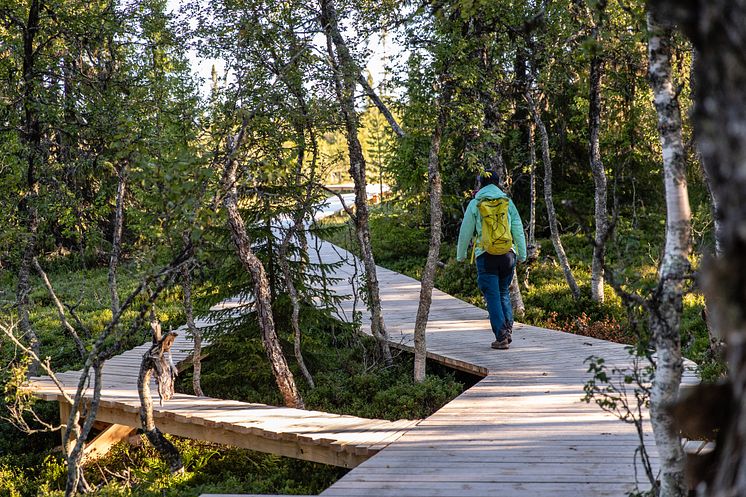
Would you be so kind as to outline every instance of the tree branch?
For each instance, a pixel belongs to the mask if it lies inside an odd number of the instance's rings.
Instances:
[[[74,340],[79,353],[82,359],[86,359],[87,352],[83,343],[76,331],[74,327],[70,324],[65,315],[64,308],[57,296],[46,274],[40,265],[36,257],[35,256],[32,260],[33,265],[41,277],[57,309],[59,318],[63,326],[70,334]]]
[[[377,94],[373,88],[369,85],[367,80],[361,72],[358,76],[358,81],[366,94],[373,102],[386,119],[394,132],[399,138],[404,138],[405,133],[396,120],[386,105]]]

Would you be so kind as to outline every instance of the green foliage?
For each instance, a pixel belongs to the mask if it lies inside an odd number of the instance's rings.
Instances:
[[[100,267],[71,271],[76,262],[63,258],[47,262],[43,260],[39,263],[48,266],[48,275],[58,297],[63,302],[75,306],[75,311],[90,333],[81,337],[89,343],[101,332],[111,319],[110,298],[107,281],[109,269]],[[43,356],[51,356],[53,368],[61,371],[79,368],[82,364],[77,349],[60,322],[56,309],[47,290],[36,275],[32,280],[32,290],[30,294],[30,321],[40,339]],[[166,330],[184,321],[180,286],[166,291],[157,306],[157,315]],[[119,273],[119,291],[121,296],[126,296],[140,284],[142,278],[154,269],[147,262],[131,261],[121,267]],[[16,279],[9,273],[4,273],[0,278],[0,295],[13,293]],[[121,323],[125,326],[133,321],[145,297],[140,295],[135,301],[135,306],[124,313]],[[140,344],[149,336],[144,332],[138,336],[128,338],[128,342],[124,343],[125,350]],[[14,318],[13,311],[0,309],[0,319],[10,321]],[[10,360],[12,351],[5,349],[2,358],[5,362]],[[74,322],[72,317],[68,315],[69,321]]]
[[[304,306],[301,312],[303,335],[303,351],[305,360],[317,386],[311,390],[303,381],[295,365],[291,363],[308,409],[382,419],[421,418],[428,416],[462,391],[464,387],[463,380],[446,371],[429,376],[427,381],[421,384],[414,383],[411,372],[413,368],[412,356],[404,353],[397,355],[394,366],[387,368],[382,365],[374,342],[356,333],[351,325],[338,322],[317,309]],[[230,333],[213,334],[209,355],[203,363],[201,385],[206,394],[215,397],[277,405],[283,404],[262,349],[258,325],[251,314],[248,318],[239,320]],[[292,337],[290,329],[288,302],[281,299],[275,303],[276,323],[287,358],[292,356]],[[191,373],[187,373],[180,378],[179,388],[191,392]]]

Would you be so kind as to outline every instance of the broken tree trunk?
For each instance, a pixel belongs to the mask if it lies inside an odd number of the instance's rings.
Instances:
[[[141,403],[140,416],[143,431],[150,442],[168,464],[171,473],[183,472],[183,465],[181,457],[177,449],[163,434],[155,425],[150,385],[151,376],[155,373],[161,403],[172,398],[174,391],[174,380],[176,376],[176,370],[171,358],[170,349],[177,335],[173,331],[160,338],[160,325],[156,323],[153,331],[154,343],[143,356],[138,379],[138,392]]]

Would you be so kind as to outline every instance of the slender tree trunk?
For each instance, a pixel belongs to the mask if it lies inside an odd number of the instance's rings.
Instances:
[[[669,408],[677,399],[683,368],[680,339],[680,326],[682,311],[683,279],[690,269],[688,258],[691,247],[691,217],[687,189],[685,156],[682,137],[682,126],[678,98],[672,76],[671,63],[671,30],[662,28],[649,12],[647,19],[649,37],[648,51],[649,57],[649,76],[658,118],[658,128],[663,155],[664,177],[667,216],[665,250],[659,270],[659,286],[658,297],[650,306],[650,322],[657,353],[656,370],[650,396],[651,421],[661,462],[661,480],[660,495],[664,497],[686,496],[688,492],[684,477],[684,466],[685,458],[678,431]]]
[[[420,383],[425,380],[426,372],[426,356],[427,352],[426,339],[426,328],[431,305],[435,274],[439,257],[442,234],[442,187],[439,163],[439,156],[442,138],[446,125],[451,90],[450,86],[446,86],[440,99],[438,117],[431,141],[428,163],[428,175],[430,190],[430,244],[426,261],[421,280],[421,288],[414,330],[414,381]]]
[[[276,333],[272,311],[272,300],[265,268],[253,251],[246,227],[238,209],[237,202],[236,173],[237,165],[233,157],[242,140],[243,132],[239,133],[233,140],[232,148],[225,166],[223,178],[223,186],[227,191],[223,202],[227,212],[229,226],[238,256],[246,270],[250,273],[254,284],[254,294],[259,323],[262,334],[262,342],[279,389],[288,407],[303,408],[304,404],[282,350]]]
[[[124,203],[124,198],[126,190],[126,167],[123,163],[117,170],[118,182],[116,197],[115,215],[114,220],[112,240],[112,247],[109,265],[108,280],[111,302],[112,316],[117,313],[120,305],[117,283],[117,271],[121,247],[121,241],[123,225]]]
[[[715,255],[719,257],[722,253],[723,226],[721,221],[722,215],[720,202],[715,193],[708,168],[705,164],[699,145],[696,139],[694,141],[694,148],[697,159],[701,166],[705,183],[711,202],[711,213],[713,221],[714,231],[714,239]],[[698,63],[699,56],[696,49],[691,49],[691,56],[692,60],[690,70],[690,92],[692,100],[697,100],[697,78],[695,70]],[[713,338],[711,334],[711,342]]]
[[[306,365],[302,352],[302,334],[299,321],[300,311],[300,298],[290,268],[288,249],[292,239],[303,227],[303,223],[311,196],[315,170],[315,164],[311,169],[311,177],[309,181],[305,203],[301,201],[296,207],[296,212],[292,223],[283,237],[279,247],[278,262],[280,266],[291,303],[291,326],[293,330],[294,354],[299,368],[309,386],[315,389],[315,383],[311,374]],[[300,179],[304,164],[306,143],[305,142],[305,129],[303,123],[299,123],[295,126],[298,137],[298,151],[296,181],[300,185]],[[305,246],[305,237],[301,237],[304,241],[300,242]]]
[[[723,216],[721,204],[715,193],[708,169],[704,163],[704,159],[701,158],[701,155],[698,151],[697,155],[699,156],[705,182],[711,202],[711,208],[714,230],[714,240],[715,256],[722,256],[723,248],[724,228],[721,220]]]
[[[31,290],[30,277],[32,262],[36,254],[37,233],[39,224],[39,217],[36,205],[39,193],[38,178],[39,170],[42,160],[42,134],[39,113],[40,102],[37,94],[36,51],[34,46],[36,35],[40,28],[40,13],[43,8],[43,0],[32,0],[29,6],[27,22],[23,28],[23,57],[22,74],[24,85],[23,101],[24,119],[22,128],[19,132],[19,138],[25,149],[27,166],[26,175],[26,183],[27,191],[21,199],[19,206],[21,218],[25,220],[28,231],[24,249],[18,272],[18,282],[16,296],[19,330],[37,357],[41,357],[39,339],[30,324],[28,307],[29,303],[28,296]],[[34,360],[29,368],[29,373],[32,377],[38,373],[38,363]]]
[[[315,383],[312,376],[305,363],[302,352],[301,342],[302,334],[299,321],[300,307],[300,300],[296,286],[293,281],[287,254],[288,245],[291,237],[290,232],[285,238],[279,249],[279,256],[278,261],[280,265],[291,302],[291,325],[293,330],[294,342],[294,353],[298,366],[306,381],[311,388],[315,388]]]
[[[591,299],[597,302],[604,302],[604,280],[603,269],[605,253],[605,244],[607,225],[607,180],[603,163],[601,158],[600,147],[601,83],[604,60],[597,55],[592,57],[590,67],[589,121],[589,151],[590,163],[594,179],[595,193],[595,228],[594,247],[592,260],[591,289]],[[594,37],[597,37],[598,27],[594,27]]]
[[[561,267],[572,294],[575,299],[580,298],[580,291],[572,272],[568,260],[561,242],[552,195],[552,167],[550,158],[548,133],[530,92],[526,92],[526,98],[528,102],[530,111],[540,135],[542,150],[542,154],[544,165],[544,194],[550,231],[551,239]]]
[[[525,314],[525,305],[522,296],[520,288],[518,283],[517,268],[514,268],[513,274],[513,278],[510,284],[509,288],[511,303],[515,317],[522,318]]]
[[[26,242],[18,273],[18,278],[16,302],[19,323],[18,326],[21,335],[27,342],[38,358],[41,357],[40,343],[38,338],[30,323],[29,314],[29,301],[28,297],[31,290],[30,275],[31,264],[35,256],[36,246],[36,240],[38,228],[38,215],[35,207],[31,206],[27,207],[28,221],[28,230]],[[34,360],[29,366],[28,373],[31,376],[36,376],[38,372],[38,362]],[[23,200],[29,200],[28,196]]]
[[[76,438],[68,443],[66,449],[67,475],[65,497],[72,496],[79,492],[86,493],[92,491],[85,478],[82,466],[83,449],[87,437],[94,423],[100,402],[102,383],[102,375],[103,361],[95,358],[92,363],[94,383],[93,393],[83,426],[70,429],[66,429],[66,440],[70,440],[68,431],[76,433]],[[79,406],[73,406],[74,411],[71,411],[70,418],[75,425],[79,423],[80,415]]]
[[[377,272],[371,245],[371,238],[368,218],[366,164],[358,136],[358,118],[355,108],[355,92],[359,71],[339,30],[336,10],[332,0],[321,0],[321,24],[327,38],[327,46],[335,81],[335,88],[346,128],[350,165],[350,171],[355,187],[355,204],[356,210],[355,221],[356,233],[359,243],[367,281],[368,304],[371,315],[371,331],[381,350],[385,362],[388,366],[393,362],[388,341],[388,335],[383,318]],[[332,44],[337,51],[335,55]]]
[[[386,105],[368,83],[368,82],[361,72],[358,72],[358,81],[366,94],[376,106],[382,114],[389,124],[394,132],[399,138],[403,138],[405,134],[403,130],[394,117]]]
[[[746,38],[743,33],[746,22],[746,0],[712,0],[705,2],[675,2],[671,0],[656,0],[650,2],[658,18],[673,22],[680,26],[691,40],[699,55],[695,62],[697,87],[694,111],[696,139],[715,195],[719,201],[722,227],[722,255],[716,258],[705,258],[702,270],[702,284],[707,298],[709,314],[715,329],[727,343],[726,355],[728,362],[731,399],[716,398],[719,405],[708,407],[704,412],[717,412],[725,420],[719,431],[710,471],[709,483],[702,494],[713,497],[729,497],[746,495],[746,359],[746,213],[744,197],[746,190],[746,138],[743,131],[746,127]]]
[[[528,249],[529,253],[536,249],[535,227],[536,225],[536,164],[535,136],[535,124],[530,121],[528,128],[528,139],[529,161],[530,175],[529,208],[528,245]]]
[[[201,397],[204,396],[201,386],[201,366],[202,334],[201,330],[195,326],[193,312],[192,287],[191,269],[189,264],[184,264],[181,268],[181,280],[183,292],[183,302],[186,318],[186,322],[188,331],[193,338],[194,343],[193,348],[192,362],[193,370],[193,380],[192,382],[194,394]],[[190,242],[186,232],[183,236],[186,242]]]

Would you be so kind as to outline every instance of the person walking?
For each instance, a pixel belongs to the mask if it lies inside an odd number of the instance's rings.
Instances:
[[[477,284],[485,299],[495,340],[491,345],[494,349],[508,349],[512,340],[513,314],[509,291],[509,287],[513,277],[516,260],[526,261],[526,243],[521,218],[512,200],[498,186],[499,182],[496,173],[490,170],[484,170],[479,177],[479,189],[467,208],[460,229],[457,247],[457,262],[466,260],[470,240],[475,239],[472,251],[472,262],[476,260],[477,274]]]

